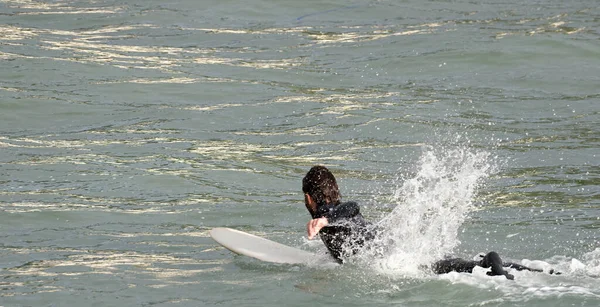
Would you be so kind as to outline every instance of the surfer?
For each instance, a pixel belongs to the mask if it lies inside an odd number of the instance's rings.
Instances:
[[[342,263],[344,257],[349,256],[359,251],[367,241],[373,240],[377,235],[378,230],[363,217],[356,202],[341,202],[341,198],[336,180],[333,174],[325,166],[313,166],[303,179],[302,186],[306,207],[312,218],[307,224],[308,239],[312,239],[318,234],[330,253],[338,262]],[[492,269],[487,275],[502,275],[511,280],[514,276],[505,271],[505,267],[512,268],[520,271],[525,270],[540,272],[542,271],[514,263],[503,262],[498,254],[493,251],[481,256],[479,261],[471,261],[460,258],[450,258],[437,261],[431,265],[431,269],[437,274],[442,274],[452,272],[465,272],[472,273],[475,266]]]

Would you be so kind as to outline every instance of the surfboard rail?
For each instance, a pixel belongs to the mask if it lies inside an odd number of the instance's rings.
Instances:
[[[323,257],[311,252],[292,247],[235,229],[223,227],[217,227],[209,231],[211,237],[218,243],[229,250],[237,254],[248,256],[259,260],[273,263],[290,264],[310,264],[318,261],[321,262]]]

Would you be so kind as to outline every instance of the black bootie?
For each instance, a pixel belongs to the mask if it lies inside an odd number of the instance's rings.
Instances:
[[[481,261],[480,265],[485,268],[491,268],[491,272],[486,273],[491,276],[504,275],[508,279],[513,280],[514,276],[505,271],[503,267],[503,263],[498,253],[492,251],[485,255]]]

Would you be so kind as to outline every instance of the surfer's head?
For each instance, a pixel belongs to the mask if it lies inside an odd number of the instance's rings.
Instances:
[[[341,198],[336,180],[333,174],[324,166],[315,166],[311,168],[303,179],[302,187],[305,197],[305,204],[310,213],[314,214],[319,206],[330,204],[335,205],[339,204]]]

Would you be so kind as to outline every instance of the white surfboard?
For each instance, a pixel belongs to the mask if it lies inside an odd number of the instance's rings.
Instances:
[[[336,262],[330,257],[325,260],[323,256],[296,248],[285,245],[241,231],[229,228],[215,228],[209,231],[212,238],[221,245],[235,253],[255,258],[266,262],[290,264],[310,264],[324,261],[330,263]]]

